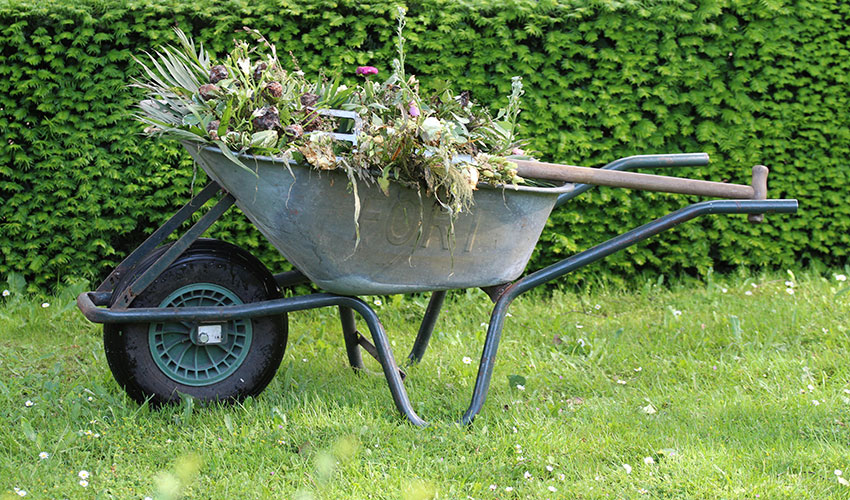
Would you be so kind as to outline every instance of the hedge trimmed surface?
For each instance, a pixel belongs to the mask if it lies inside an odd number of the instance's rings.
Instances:
[[[712,157],[711,167],[687,168],[671,174],[748,184],[750,167],[760,162],[770,167],[769,196],[800,198],[800,215],[768,216],[766,225],[749,226],[745,217],[710,217],[695,221],[588,268],[572,279],[603,274],[620,280],[645,270],[657,273],[707,272],[708,268],[818,266],[844,265],[850,244],[850,204],[846,203],[850,133],[848,126],[850,4],[841,0],[793,3],[774,0],[679,3],[586,0],[504,2],[425,0],[412,3],[408,13],[408,69],[431,88],[449,82],[456,90],[469,90],[477,101],[503,103],[513,75],[523,76],[526,92],[521,124],[544,160],[598,167],[616,158],[636,154],[707,151]],[[0,273],[25,272],[33,286],[48,287],[62,278],[102,276],[191,195],[193,163],[176,143],[145,140],[131,114],[139,93],[126,87],[139,70],[130,56],[175,41],[170,27],[179,25],[215,54],[223,54],[242,25],[260,30],[282,50],[291,50],[305,72],[341,73],[353,81],[355,66],[369,64],[387,73],[393,56],[395,5],[372,1],[151,1],[86,0],[42,2],[0,0]],[[683,206],[694,198],[602,188],[580,197],[552,215],[530,267],[539,267]],[[274,268],[283,260],[236,210],[214,228],[213,235],[246,247]],[[199,173],[194,189],[204,183]]]

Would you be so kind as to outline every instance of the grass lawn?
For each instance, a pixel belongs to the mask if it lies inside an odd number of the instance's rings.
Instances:
[[[469,401],[491,303],[481,291],[451,292],[423,363],[410,369],[406,384],[418,413],[434,423],[425,429],[414,428],[397,413],[382,375],[353,373],[347,365],[336,309],[291,314],[289,345],[278,375],[260,397],[236,406],[197,407],[188,403],[155,412],[128,399],[111,377],[102,349],[100,326],[89,324],[71,303],[75,289],[43,300],[13,291],[0,305],[0,498],[89,498],[275,498],[298,499],[381,498],[393,499],[628,498],[850,498],[850,378],[850,294],[836,294],[845,284],[834,276],[776,274],[747,279],[728,277],[670,287],[649,283],[635,290],[596,289],[577,292],[532,293],[517,300],[508,318],[488,400],[472,427],[454,425]],[[398,358],[406,357],[428,298],[374,297]]]

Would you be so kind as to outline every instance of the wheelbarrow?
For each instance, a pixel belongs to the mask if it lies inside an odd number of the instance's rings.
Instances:
[[[253,171],[238,168],[215,148],[186,145],[193,157],[213,181],[121,262],[95,291],[80,293],[76,303],[88,320],[104,324],[105,355],[115,379],[135,401],[157,405],[178,401],[183,393],[202,401],[237,400],[259,394],[273,378],[284,353],[288,332],[287,313],[325,307],[337,307],[348,360],[354,369],[363,369],[362,351],[379,361],[396,407],[413,425],[427,425],[412,407],[403,383],[405,374],[396,361],[386,333],[375,311],[358,296],[430,292],[430,299],[408,358],[410,364],[422,360],[448,290],[480,287],[494,301],[470,404],[459,422],[470,424],[485,402],[508,309],[515,298],[529,290],[696,217],[711,214],[748,214],[751,222],[761,222],[764,213],[794,213],[799,203],[792,199],[766,199],[768,169],[754,166],[751,185],[739,185],[629,172],[637,168],[707,165],[709,159],[706,153],[634,156],[619,159],[599,169],[516,160],[519,176],[559,181],[556,187],[500,186],[479,185],[471,211],[451,219],[435,201],[420,197],[416,191],[391,183],[388,196],[375,187],[359,183],[356,199],[346,176],[338,171],[319,171],[267,157],[242,156],[241,161]],[[522,275],[550,212],[595,185],[600,185],[727,198],[694,203],[542,269]],[[273,274],[249,252],[225,242],[200,238],[234,203],[296,269]],[[219,200],[175,242],[163,245],[165,239],[219,192]],[[284,297],[282,291],[310,282],[324,292]],[[371,341],[356,328],[355,312],[366,322]]]

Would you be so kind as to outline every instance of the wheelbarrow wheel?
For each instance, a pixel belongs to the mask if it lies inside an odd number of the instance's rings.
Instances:
[[[288,332],[288,321],[285,315],[251,319],[238,319],[220,323],[199,325],[192,322],[110,324],[104,326],[104,344],[107,361],[116,380],[134,400],[140,403],[147,401],[156,406],[181,401],[181,395],[189,395],[202,403],[218,401],[236,401],[259,394],[268,385],[278,368],[286,347]],[[261,263],[248,252],[228,243],[209,239],[200,239],[189,248],[131,303],[130,307],[179,307],[235,305],[280,298],[280,292],[271,274]],[[113,294],[113,301],[166,250],[167,245],[154,251],[131,273],[120,281]]]

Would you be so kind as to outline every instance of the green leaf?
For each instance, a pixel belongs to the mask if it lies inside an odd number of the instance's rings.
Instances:
[[[377,182],[384,195],[389,196],[389,184],[390,182],[388,178],[384,177],[378,177]]]
[[[24,292],[26,287],[26,282],[23,276],[20,273],[10,272],[6,279],[10,292],[18,295]]]
[[[236,165],[246,170],[256,176],[258,175],[255,171],[251,169],[243,163],[241,161],[229,148],[223,141],[219,140],[212,141],[217,145],[222,153],[225,157]]]
[[[508,376],[508,384],[510,389],[516,389],[520,386],[525,387],[526,383],[526,378],[520,375],[513,374]]]
[[[228,100],[224,111],[222,114],[217,132],[219,136],[224,136],[227,132],[234,109],[233,102],[232,98]]]
[[[25,418],[21,418],[21,422],[22,430],[26,438],[32,442],[36,442],[37,438],[37,433],[33,429],[29,421]]]
[[[266,130],[253,133],[251,139],[251,146],[259,148],[272,148],[276,146],[278,138],[278,133],[274,130]]]

